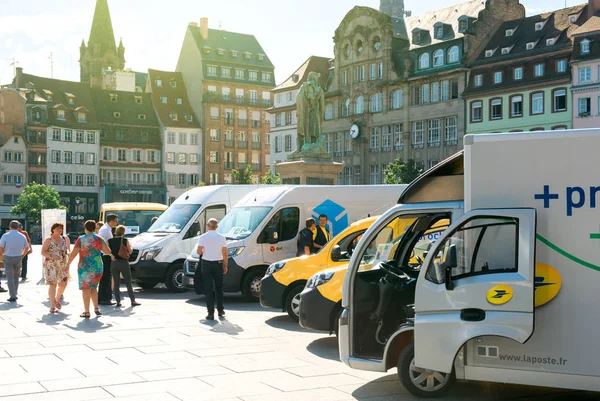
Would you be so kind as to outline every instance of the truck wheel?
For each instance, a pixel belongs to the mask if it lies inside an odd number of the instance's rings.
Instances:
[[[400,380],[407,391],[418,397],[427,398],[432,398],[439,397],[446,393],[454,384],[456,380],[454,371],[448,374],[416,367],[414,361],[414,343],[410,342],[402,351],[399,357],[397,367]]]
[[[247,302],[258,302],[260,295],[261,280],[264,276],[265,272],[261,270],[254,270],[247,273],[242,280],[241,287],[241,291],[244,298]]]
[[[154,288],[158,283],[159,282],[142,281],[140,282],[138,282],[138,284],[142,289],[147,290]]]
[[[287,295],[285,302],[285,309],[290,317],[296,322],[300,321],[299,320],[300,294],[304,290],[304,285],[297,285],[290,290]]]
[[[184,268],[182,263],[178,263],[171,266],[167,271],[165,278],[165,284],[168,290],[172,292],[185,292],[186,290],[184,286]]]

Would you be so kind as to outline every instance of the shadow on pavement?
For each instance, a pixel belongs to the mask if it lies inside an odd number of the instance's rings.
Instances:
[[[37,319],[38,324],[39,323],[44,324],[51,326],[56,326],[61,325],[63,321],[67,319],[70,315],[70,314],[63,313],[59,312],[54,314],[49,312],[48,312],[39,319]]]
[[[317,339],[312,342],[306,347],[307,351],[308,351],[317,356],[324,359],[339,361],[339,353],[338,346],[337,337],[331,336]]]
[[[110,328],[114,325],[110,324],[106,324],[101,321],[100,318],[91,318],[89,319],[81,318],[82,320],[75,325],[77,326],[71,326],[65,323],[64,326],[76,331],[79,331],[88,333],[92,333]]]
[[[264,311],[264,307],[263,309],[258,302],[247,302],[239,295],[232,294],[232,295],[225,294],[224,299],[224,304],[225,310],[240,311]],[[204,295],[200,295],[194,294],[192,298],[187,299],[185,302],[189,304],[205,307],[205,299]]]
[[[297,322],[292,320],[287,314],[284,315],[276,316],[269,319],[265,321],[266,324],[272,327],[288,331],[309,333],[319,333],[315,331],[302,328]]]
[[[18,303],[5,302],[7,303],[1,303],[0,306],[0,310],[11,310],[20,308],[24,307]]]

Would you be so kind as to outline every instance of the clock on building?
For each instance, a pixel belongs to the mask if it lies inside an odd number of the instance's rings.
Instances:
[[[359,127],[357,124],[353,124],[350,129],[350,136],[352,139],[356,139],[359,135],[360,131]]]

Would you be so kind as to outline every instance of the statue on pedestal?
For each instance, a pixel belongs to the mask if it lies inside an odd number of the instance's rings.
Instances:
[[[320,74],[314,71],[309,73],[307,81],[302,85],[296,98],[297,108],[297,150],[288,158],[293,159],[297,159],[304,156],[311,157],[322,157],[326,155],[325,148],[325,139],[322,133],[322,123],[324,119],[325,107],[324,91],[319,85]]]

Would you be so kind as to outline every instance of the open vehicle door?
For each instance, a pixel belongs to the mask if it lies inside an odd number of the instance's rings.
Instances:
[[[534,290],[536,214],[535,209],[482,209],[469,212],[452,224],[430,251],[420,274],[415,300],[415,366],[450,374],[457,353],[468,340],[482,336],[502,336],[524,344],[534,332]]]

